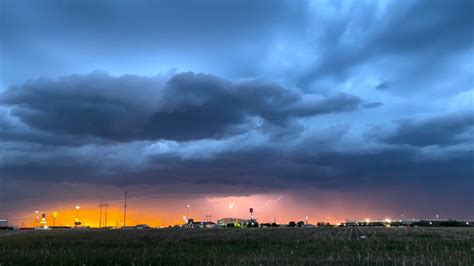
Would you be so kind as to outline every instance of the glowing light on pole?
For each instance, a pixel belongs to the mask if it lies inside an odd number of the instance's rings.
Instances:
[[[80,221],[79,220],[79,214],[80,206],[78,205],[75,206],[76,212],[75,225],[77,226],[81,225]]]
[[[189,204],[186,206],[187,210],[187,215],[186,216],[189,221],[189,213],[190,205]]]
[[[39,215],[38,217],[38,215],[39,211],[37,210],[35,210],[35,218],[34,227],[36,228],[38,224]]]

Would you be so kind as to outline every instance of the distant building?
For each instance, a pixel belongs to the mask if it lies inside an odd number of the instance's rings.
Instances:
[[[227,226],[232,224],[234,226],[240,226],[250,224],[253,222],[256,222],[255,219],[253,221],[249,219],[235,218],[222,218],[217,221],[217,225],[220,226]]]
[[[188,219],[188,221],[187,223],[183,225],[183,227],[188,228],[211,228],[215,227],[216,224],[212,222],[204,221],[198,222],[193,219]]]
[[[6,219],[0,219],[0,227],[7,227],[8,225],[8,220]]]
[[[345,223],[343,224],[346,226],[357,226],[359,225],[363,223],[361,222],[356,219],[347,219]]]
[[[391,220],[387,218],[388,219],[378,220],[371,220],[367,219],[365,220],[349,219],[345,222],[340,225],[344,226],[410,226],[419,222],[421,220],[413,219],[395,220]]]
[[[404,220],[399,220],[400,223],[404,225],[411,225],[420,221],[419,219],[406,219]]]
[[[137,224],[135,227],[135,229],[150,229],[150,226],[147,224]]]
[[[0,230],[13,230],[13,228],[14,227],[8,226],[8,220],[6,219],[0,219]]]

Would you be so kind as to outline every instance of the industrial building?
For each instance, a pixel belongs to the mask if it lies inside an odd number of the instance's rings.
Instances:
[[[217,221],[217,225],[221,227],[226,227],[230,225],[237,227],[245,225],[250,224],[256,220],[237,218],[222,218]]]
[[[199,222],[195,221],[192,219],[188,219],[187,223],[183,225],[183,227],[188,228],[212,228],[216,226],[216,224],[212,222],[207,221],[203,221]]]
[[[13,230],[14,228],[8,225],[8,220],[6,219],[0,219],[0,230]]]

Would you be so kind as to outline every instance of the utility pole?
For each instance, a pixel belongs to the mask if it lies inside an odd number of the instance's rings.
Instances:
[[[124,213],[123,226],[124,228],[126,225],[126,217],[127,201],[127,192],[123,193],[125,194],[124,209]]]
[[[101,203],[97,206],[100,208],[99,223],[99,228],[101,228],[102,222],[102,207],[104,206],[103,203]]]
[[[106,202],[104,206],[105,206],[105,227],[107,227],[107,210],[109,206],[110,208],[110,205]]]
[[[34,228],[36,228],[38,224],[39,215],[38,217],[38,215],[39,211],[37,210],[35,210],[35,219]]]

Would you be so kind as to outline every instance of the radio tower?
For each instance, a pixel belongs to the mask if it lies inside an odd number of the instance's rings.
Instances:
[[[124,195],[125,195],[124,206],[124,212],[123,227],[127,226],[126,225],[126,217],[127,201],[127,192],[125,192]]]

